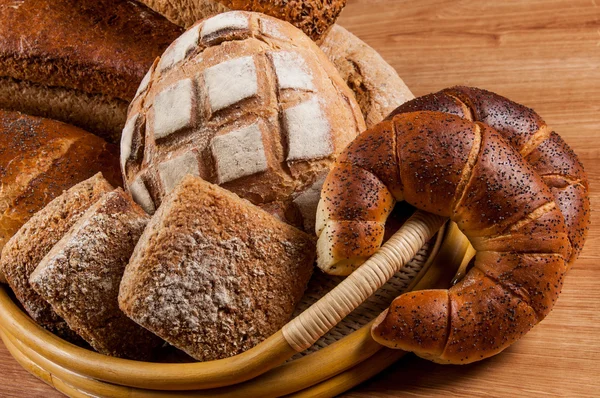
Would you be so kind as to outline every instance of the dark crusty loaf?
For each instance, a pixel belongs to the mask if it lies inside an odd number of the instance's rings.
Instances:
[[[70,328],[76,332],[94,348],[101,353],[114,356],[136,359],[148,359],[152,352],[162,341],[130,320],[119,309],[117,300],[119,287],[123,272],[137,241],[149,219],[146,213],[132,201],[130,197],[119,188],[104,196],[84,213],[64,237],[52,248],[32,274],[30,280],[32,286],[53,308],[66,321]]]
[[[39,324],[48,330],[70,341],[77,341],[76,334],[69,328],[64,320],[57,315],[49,304],[32,289],[29,283],[30,276],[44,257],[51,249],[69,230],[88,208],[98,201],[100,197],[114,189],[99,173],[92,177],[74,186],[52,201],[24,224],[19,230],[8,242],[3,249],[0,267],[17,298],[32,318]]]
[[[145,6],[132,1],[120,0],[30,0],[24,1],[0,0],[0,105],[5,108],[34,112],[41,116],[56,118],[82,127],[108,138],[107,132],[116,141],[123,126],[128,103],[133,97],[143,77],[156,57],[182,32],[180,28]],[[94,99],[105,108],[97,117],[109,117],[111,107],[118,107],[121,119],[117,126],[114,122],[95,119],[81,111],[93,109]],[[23,88],[27,101],[23,104],[23,95],[8,97],[15,87]],[[44,99],[49,97],[54,107],[44,106]],[[85,104],[78,101],[87,96],[91,96]],[[80,112],[71,112],[72,105]],[[115,130],[109,131],[96,129],[110,128]]]
[[[112,185],[121,185],[122,181],[117,154],[117,148],[97,137],[78,128],[55,121],[26,115],[19,113],[0,110],[0,182],[2,186],[0,193],[0,250],[10,238],[31,216],[64,191],[79,182],[89,178],[100,171]],[[4,280],[0,270],[0,280]]]
[[[280,221],[247,201],[224,189],[188,175],[167,197],[152,219],[139,242],[123,277],[119,299],[121,309],[135,321],[198,360],[206,361],[232,356],[251,348],[276,331],[287,322],[301,297],[312,273],[314,256],[314,241],[310,236]]]
[[[164,15],[170,20],[182,26],[189,27],[199,20],[221,13],[233,10],[253,11],[263,13],[289,22],[301,30],[315,41],[319,41],[330,29],[346,4],[346,0],[254,0],[250,1],[246,0],[139,0]]]

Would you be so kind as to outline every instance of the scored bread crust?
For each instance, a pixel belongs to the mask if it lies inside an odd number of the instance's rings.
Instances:
[[[335,66],[344,80],[354,93],[359,104],[365,120],[367,128],[371,128],[385,118],[400,105],[414,98],[414,96],[393,67],[386,62],[378,52],[340,25],[335,24],[324,38],[320,47]]]
[[[78,128],[57,121],[30,116],[19,113],[0,110],[0,181],[2,188],[0,195],[0,250],[31,216],[65,190],[101,171],[109,182],[116,186],[122,184],[118,164],[117,149],[100,138]],[[0,271],[0,280],[4,282],[4,277]]]
[[[30,316],[40,325],[64,339],[77,342],[81,339],[69,328],[64,320],[57,315],[49,304],[32,289],[29,283],[29,277],[52,247],[61,239],[84,213],[90,207],[104,195],[114,189],[99,173],[89,179],[75,185],[53,200],[24,224],[4,247],[0,261],[0,268],[3,272],[13,292]]]
[[[238,354],[251,348],[278,330],[289,320],[307,285],[313,270],[314,252],[314,239],[307,234],[276,219],[264,211],[225,189],[188,175],[165,200],[150,222],[139,241],[124,274],[119,297],[120,308],[133,320],[198,360],[205,361],[223,358]]]
[[[187,28],[199,20],[227,11],[238,10],[260,12],[284,20],[291,23],[317,42],[324,37],[336,20],[346,4],[346,0],[301,0],[295,1],[277,0],[152,0],[140,0],[156,11],[164,15],[172,22]]]
[[[91,206],[69,230],[50,250],[30,276],[30,283],[34,290],[43,297],[71,328],[99,352],[108,355],[143,360],[150,359],[154,349],[161,345],[161,340],[136,324],[120,311],[118,305],[118,292],[123,273],[136,244],[150,218],[120,187],[102,196],[95,204]]]
[[[310,211],[304,196],[327,171],[338,153],[365,128],[364,120],[353,94],[335,68],[316,44],[300,31],[288,23],[259,13],[233,11],[199,22],[172,44],[150,70],[130,108],[121,143],[122,163],[126,184],[135,199],[150,213],[157,208],[161,200],[186,173],[197,175],[210,182],[217,183],[258,205],[268,205],[273,213],[296,225],[310,225],[306,218],[314,218],[314,209]]]

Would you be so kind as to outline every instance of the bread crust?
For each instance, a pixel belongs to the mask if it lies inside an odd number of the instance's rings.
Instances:
[[[11,0],[3,0],[0,6],[0,76],[47,85],[75,89],[92,94],[98,93],[126,100],[131,100],[143,76],[154,60],[182,30],[148,8],[132,1],[116,0],[97,0],[92,1],[68,0],[55,1],[41,0],[18,1],[13,7]]]
[[[129,319],[118,308],[118,292],[123,273],[136,244],[150,217],[119,188],[102,196],[95,204],[91,206],[58,242],[51,249],[42,260],[30,277],[30,283],[34,290],[43,297],[71,328],[99,352],[107,355],[142,360],[150,359],[153,351],[161,344],[161,340]]]
[[[29,277],[52,247],[57,243],[82,216],[88,208],[94,204],[104,195],[114,189],[99,173],[89,179],[75,185],[53,200],[26,222],[8,242],[2,251],[0,266],[13,292],[30,316],[40,325],[62,338],[72,342],[77,342],[81,340],[76,333],[71,330],[63,319],[57,315],[49,304],[32,289],[29,283]]]
[[[91,177],[98,172],[102,172],[110,183],[116,186],[122,184],[118,164],[117,149],[100,138],[78,128],[57,121],[30,116],[19,113],[0,110],[0,182],[3,188],[0,199],[0,248],[4,247],[6,243],[31,216],[64,191],[79,182]],[[0,274],[0,281],[5,279]]]
[[[561,137],[550,129],[542,118],[533,110],[499,95],[486,90],[471,87],[457,86],[418,98],[402,105],[390,115],[390,119],[396,114],[423,110],[438,111],[454,114],[466,119],[484,123],[499,132],[528,162],[550,188],[555,201],[563,215],[569,231],[569,240],[573,250],[569,259],[569,265],[576,260],[583,247],[589,227],[591,214],[589,198],[589,188],[587,175],[577,156]]]
[[[289,320],[306,287],[312,273],[314,257],[314,240],[308,235],[278,220],[247,201],[224,189],[195,177],[188,175],[165,200],[142,235],[123,277],[119,298],[120,308],[133,320],[198,360],[205,361],[223,358],[238,354],[251,348],[275,332]]]
[[[328,170],[337,155],[366,126],[352,92],[317,45],[299,30],[285,22],[262,14],[235,11],[221,14],[198,23],[171,45],[151,70],[148,81],[130,107],[121,149],[126,184],[136,200],[145,201],[147,212],[158,207],[162,199],[187,171],[210,182],[219,184],[258,205],[265,205],[295,225],[312,225],[303,220],[302,210],[311,208],[299,196],[310,190]]]
[[[301,30],[314,40],[318,41],[324,37],[335,22],[345,5],[347,0],[301,0],[297,1],[275,0],[175,0],[141,0],[149,7],[164,15],[174,23],[187,28],[199,20],[224,12],[235,10],[251,11],[263,13],[289,22]]]
[[[340,267],[350,270],[377,251],[384,232],[368,226],[385,222],[394,200],[403,200],[419,209],[447,217],[456,222],[477,250],[475,264],[462,281],[447,290],[433,290],[404,294],[396,298],[388,310],[374,321],[372,336],[379,344],[410,351],[440,363],[469,363],[497,354],[516,341],[549,313],[559,295],[571,253],[568,230],[557,201],[545,181],[503,135],[487,125],[447,113],[427,111],[401,112],[377,125],[351,144],[339,158],[324,184],[317,221],[321,228],[318,244],[318,266],[340,273]],[[344,233],[361,230],[365,233]]]
[[[335,24],[323,39],[320,47],[335,66],[343,78],[354,93],[363,115],[368,129],[381,121],[400,105],[414,98],[414,96],[393,67],[386,62],[378,52],[340,25]]]

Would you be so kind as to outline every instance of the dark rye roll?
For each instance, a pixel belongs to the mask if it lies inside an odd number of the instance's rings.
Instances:
[[[93,132],[114,143],[118,142],[125,121],[128,103],[132,100],[141,81],[155,59],[183,30],[150,9],[133,1],[119,0],[32,0],[22,1],[0,0],[0,107],[63,121]]]

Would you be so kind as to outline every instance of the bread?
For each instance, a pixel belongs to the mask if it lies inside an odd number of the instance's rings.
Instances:
[[[243,0],[140,0],[145,4],[165,16],[174,23],[187,28],[199,20],[232,10],[238,10],[260,12],[289,22],[302,30],[315,41],[319,41],[329,30],[346,4],[346,0],[299,0],[295,1],[277,0],[255,0],[251,1]]]
[[[472,87],[457,86],[418,98],[399,107],[390,117],[400,113],[422,110],[440,111],[455,114],[466,119],[486,123],[500,133],[533,167],[553,193],[554,199],[563,214],[569,234],[569,240],[573,250],[569,259],[570,265],[576,260],[583,247],[589,227],[591,212],[590,208],[588,179],[583,167],[577,156],[558,134],[552,131],[538,114],[533,110],[492,92]]]
[[[0,110],[0,183],[2,187],[0,194],[0,251],[6,243],[33,214],[42,208],[65,190],[101,171],[112,185],[122,185],[116,147],[108,144],[101,139],[80,129],[56,121]],[[0,280],[5,281],[1,271]]]
[[[324,269],[351,268],[378,249],[382,234],[379,228],[385,221],[395,200],[403,200],[420,209],[447,217],[456,222],[477,251],[475,263],[464,279],[448,290],[430,290],[404,294],[395,299],[391,306],[375,320],[372,329],[373,339],[386,346],[406,350],[440,363],[470,363],[496,354],[517,340],[550,312],[560,292],[571,252],[567,227],[550,189],[532,167],[498,132],[486,125],[441,112],[420,111],[398,114],[364,133],[343,152],[325,182],[317,216],[318,240],[317,247],[318,265]],[[508,111],[505,120],[514,125],[513,113]]]
[[[289,320],[306,287],[312,273],[314,257],[314,241],[310,236],[280,221],[232,193],[197,177],[186,176],[180,184],[167,196],[141,237],[122,280],[119,301],[121,309],[133,320],[198,360],[205,361],[228,357],[246,351],[277,331]]]
[[[344,80],[354,93],[359,104],[368,129],[381,121],[400,105],[414,98],[414,96],[392,66],[387,63],[375,50],[341,26],[336,24],[324,38],[320,47],[335,66]]]
[[[130,108],[121,143],[121,161],[127,187],[137,202],[148,212],[153,212],[167,193],[188,173],[219,184],[258,205],[264,205],[294,225],[311,225],[317,201],[308,192],[328,170],[338,153],[366,126],[352,92],[323,53],[308,37],[288,23],[261,14],[236,11],[218,15],[195,25],[170,46],[148,74]]]
[[[53,200],[26,222],[4,247],[0,263],[0,267],[15,295],[29,315],[40,325],[57,335],[69,341],[78,341],[77,335],[67,326],[66,322],[53,311],[51,306],[32,289],[29,283],[30,275],[49,251],[69,230],[88,208],[98,201],[101,197],[114,189],[99,173],[89,179],[75,185]]]
[[[112,142],[117,142],[124,124],[127,107],[144,75],[156,57],[177,37],[182,33],[182,29],[146,7],[132,1],[120,0],[64,0],[60,1],[40,0],[15,1],[9,0],[0,0],[0,107],[65,121],[95,133]]]
[[[31,285],[67,323],[70,327],[99,352],[108,355],[143,360],[149,358],[154,350],[162,341],[127,318],[119,309],[117,299],[121,280],[126,265],[141,234],[149,219],[146,213],[132,201],[130,197],[119,188],[106,194],[84,213],[81,217],[50,251],[45,256],[30,277]]]

